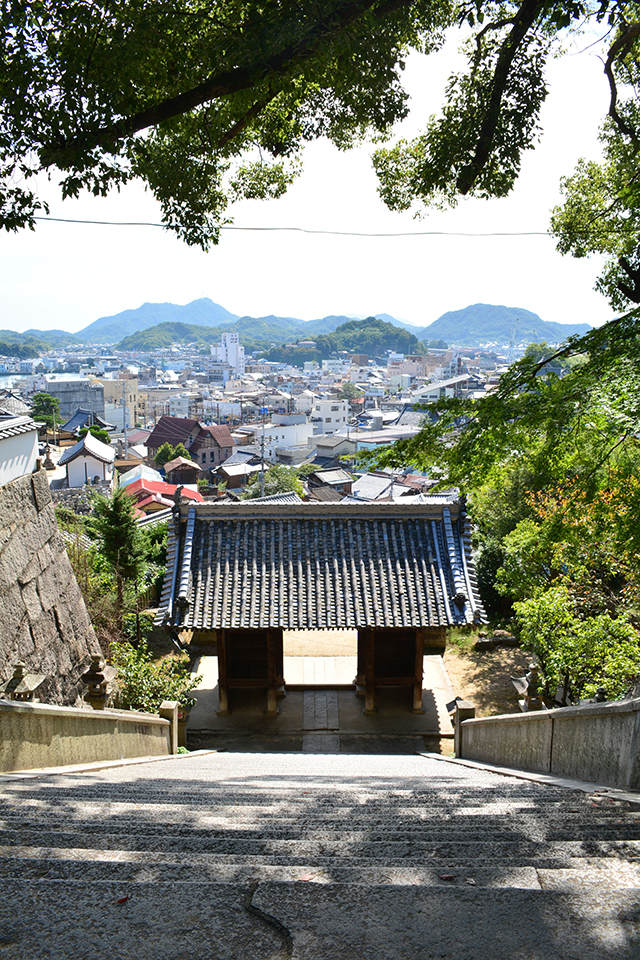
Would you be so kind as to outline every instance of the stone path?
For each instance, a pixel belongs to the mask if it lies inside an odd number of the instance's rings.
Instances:
[[[636,960],[640,955],[640,812],[621,800],[506,777],[433,757],[229,753],[194,755],[83,774],[4,779],[0,784],[0,956],[5,960],[182,960],[497,960]]]

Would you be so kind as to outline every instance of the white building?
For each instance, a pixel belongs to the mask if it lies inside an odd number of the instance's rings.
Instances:
[[[274,414],[270,423],[253,425],[242,429],[253,432],[254,444],[261,448],[263,435],[265,459],[274,460],[277,449],[310,448],[314,431],[313,426],[304,415],[280,415]]]
[[[30,416],[20,416],[0,419],[0,486],[27,474],[35,472],[38,454],[38,435],[36,425]]]
[[[239,338],[239,334],[234,332],[224,332],[222,335],[222,342],[216,345],[212,345],[211,350],[212,358],[216,361],[223,364],[227,364],[231,367],[238,378],[244,377],[245,373],[245,357],[244,348],[240,343]]]
[[[169,414],[171,417],[182,418],[189,418],[189,396],[186,394],[180,394],[169,398]]]
[[[336,358],[329,358],[322,360],[322,370],[325,372],[338,375],[343,375],[347,373],[350,365],[341,360]]]
[[[99,440],[88,432],[79,442],[65,451],[58,461],[58,465],[66,467],[68,487],[80,487],[97,479],[103,482],[112,482],[114,473],[115,448]]]
[[[332,434],[341,428],[345,426],[349,418],[349,409],[347,400],[328,399],[326,400],[315,400],[311,413],[311,417],[316,433]]]

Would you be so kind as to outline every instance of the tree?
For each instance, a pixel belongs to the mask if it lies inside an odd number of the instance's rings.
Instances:
[[[60,425],[60,406],[58,398],[46,392],[40,392],[35,394],[31,402],[31,415],[35,421],[45,423],[49,428],[53,428],[54,422]]]
[[[193,460],[192,456],[181,442],[174,448],[169,442],[165,442],[158,450],[155,457],[156,466],[160,468],[177,457],[182,457],[186,459]]]
[[[296,492],[301,498],[304,491],[295,471],[281,464],[274,464],[265,472],[264,489],[264,496],[271,496],[279,493]],[[258,498],[262,496],[260,476],[256,475],[248,485],[243,495],[243,499]]]
[[[604,687],[610,700],[623,696],[634,684],[640,672],[640,648],[637,634],[625,616],[615,620],[606,614],[583,618],[578,617],[570,597],[562,587],[556,587],[516,605],[523,643],[534,653],[540,665],[546,694],[553,697],[558,687],[574,701],[584,696],[592,696],[599,687]]]
[[[143,564],[142,547],[139,528],[135,522],[134,501],[127,493],[125,487],[117,487],[109,498],[97,494],[93,504],[94,514],[87,522],[87,530],[98,542],[100,552],[116,577],[117,589],[117,605],[120,628],[124,611],[124,589],[126,581],[133,581],[137,584],[137,580],[141,573]]]
[[[100,196],[134,178],[142,179],[160,202],[164,224],[189,243],[205,247],[216,242],[230,201],[279,196],[298,173],[297,156],[305,142],[324,135],[344,149],[368,133],[382,139],[409,110],[399,77],[410,49],[430,53],[442,43],[445,29],[458,26],[467,38],[468,72],[451,79],[441,117],[430,120],[423,136],[378,152],[376,160],[383,198],[393,209],[405,209],[415,202],[455,202],[456,195],[505,196],[518,174],[522,153],[536,140],[538,112],[547,93],[543,66],[568,27],[605,21],[617,37],[607,55],[614,66],[632,51],[634,42],[619,44],[635,27],[635,4],[609,2],[478,0],[344,0],[224,0],[214,5],[196,0],[72,0],[68,2],[16,0],[0,9],[3,61],[0,85],[0,222],[8,230],[34,225],[34,218],[45,206],[29,183],[36,174],[60,172],[63,197],[75,197],[84,188]]]
[[[84,437],[88,433],[90,433],[102,442],[106,444],[111,444],[111,438],[107,430],[96,425],[92,425],[83,428],[77,433],[80,438]]]
[[[340,388],[338,395],[340,399],[351,400],[362,397],[365,394],[354,384],[347,381]]]

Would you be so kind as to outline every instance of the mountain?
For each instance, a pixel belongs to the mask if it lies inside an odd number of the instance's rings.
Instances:
[[[551,344],[560,343],[573,334],[583,334],[592,329],[588,323],[569,324],[544,321],[536,314],[522,308],[510,307],[486,304],[474,304],[460,310],[447,312],[431,324],[422,328],[411,330],[422,339],[429,338],[442,338],[450,344],[464,346],[476,346],[490,342],[494,342],[503,345],[509,342],[512,335],[516,344],[545,341]]]
[[[169,303],[145,303],[139,308],[126,310],[113,316],[100,318],[78,332],[76,336],[80,341],[88,343],[114,343],[132,334],[166,322],[178,322],[213,327],[226,326],[238,320],[238,316],[229,312],[223,307],[207,298],[201,298],[185,305],[177,305]]]
[[[83,342],[77,335],[61,330],[41,330],[32,328],[25,331],[24,335],[43,341],[49,344],[51,349],[62,349],[70,345],[78,345]],[[7,333],[7,331],[2,332]]]

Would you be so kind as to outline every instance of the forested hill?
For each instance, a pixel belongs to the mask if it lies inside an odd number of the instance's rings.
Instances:
[[[588,323],[559,323],[542,320],[538,315],[522,308],[510,307],[478,303],[456,311],[451,311],[444,314],[430,325],[415,332],[424,338],[441,338],[452,344],[464,346],[477,346],[490,342],[502,345],[509,343],[512,337],[515,344],[545,341],[551,344],[560,343],[573,334],[584,334],[592,328]]]
[[[295,363],[302,360],[327,358],[334,352],[346,350],[381,356],[389,349],[411,354],[422,348],[417,337],[404,329],[372,317],[364,320],[348,320],[338,326],[333,332],[314,337],[315,348],[301,348],[305,353],[304,357],[296,345],[298,341],[310,339],[299,332],[294,335],[286,323],[278,322],[281,318],[265,318],[258,320],[243,318],[228,326],[215,328],[177,322],[163,323],[131,335],[117,344],[117,349],[144,352],[168,347],[175,343],[185,343],[207,345],[218,342],[224,329],[239,332],[241,341],[248,350],[263,350],[270,359],[288,361]],[[439,341],[438,346],[447,346]]]

